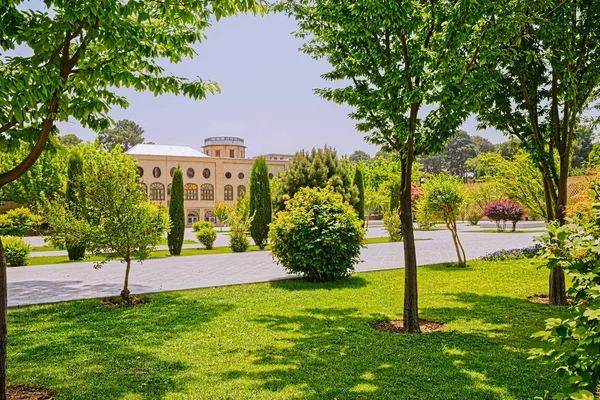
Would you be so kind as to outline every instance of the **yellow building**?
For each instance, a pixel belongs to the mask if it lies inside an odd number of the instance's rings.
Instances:
[[[139,144],[130,149],[127,154],[138,161],[141,180],[150,200],[168,207],[172,175],[176,167],[180,165],[184,180],[184,204],[188,226],[200,220],[217,222],[212,210],[216,202],[223,202],[230,205],[235,204],[235,199],[248,191],[251,170],[254,160],[245,158],[245,148],[243,140],[239,138],[207,138],[204,145],[205,154],[191,147],[148,144]],[[270,178],[276,176],[279,171],[287,168],[289,161],[267,160]]]

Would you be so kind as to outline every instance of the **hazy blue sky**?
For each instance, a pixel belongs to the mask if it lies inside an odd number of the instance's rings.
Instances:
[[[346,118],[350,108],[323,100],[312,93],[312,89],[328,85],[319,76],[329,68],[325,61],[316,61],[297,50],[301,42],[290,34],[295,28],[295,22],[281,14],[262,17],[246,16],[227,18],[216,23],[207,31],[208,39],[197,46],[198,57],[176,65],[168,65],[167,72],[192,78],[197,76],[218,82],[222,89],[222,93],[200,101],[169,95],[157,97],[145,92],[125,91],[131,106],[126,110],[115,109],[110,113],[113,119],[132,119],[144,128],[146,140],[161,144],[187,145],[200,149],[205,137],[227,135],[243,137],[246,141],[248,156],[274,152],[292,153],[297,150],[328,145],[335,147],[339,154],[349,154],[360,148],[373,155],[378,149],[364,141],[363,135],[355,130],[353,121]],[[74,123],[64,123],[60,125],[61,134],[74,133],[84,139],[91,140],[96,134]],[[475,123],[471,118],[462,128],[472,134],[479,134],[495,142],[504,141],[504,137],[496,131],[476,132]]]

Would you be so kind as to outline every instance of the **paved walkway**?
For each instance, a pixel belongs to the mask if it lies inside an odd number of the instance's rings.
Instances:
[[[275,280],[297,277],[285,273],[281,267],[274,263],[267,251],[235,254],[206,255],[147,260],[142,266],[136,263],[132,266],[130,289],[132,293],[148,293]],[[124,277],[124,266],[115,260],[97,271],[90,262],[26,267],[14,267],[8,269],[8,290],[9,306],[17,306],[119,295]],[[461,232],[460,236],[468,258],[473,259],[492,251],[529,246],[539,233],[507,234]],[[449,231],[417,232],[417,236],[432,238],[416,242],[418,265],[455,261],[456,255]],[[355,269],[360,272],[400,268],[404,265],[402,243],[388,243],[368,246],[360,255],[364,261]]]

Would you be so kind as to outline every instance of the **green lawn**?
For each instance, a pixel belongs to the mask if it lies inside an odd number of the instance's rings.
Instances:
[[[480,229],[478,230],[466,230],[463,232],[467,232],[488,233],[502,233],[511,234],[536,233],[544,233],[548,231],[544,229],[540,229],[518,230],[514,231],[508,230],[503,232],[499,232],[495,229]]]
[[[123,399],[356,399],[529,399],[543,394],[544,389],[556,390],[561,381],[553,372],[552,366],[528,360],[528,349],[541,345],[531,334],[542,329],[546,318],[567,315],[567,309],[527,302],[526,296],[547,290],[547,271],[537,269],[528,260],[505,262],[472,261],[467,269],[432,266],[419,269],[421,317],[447,323],[448,332],[423,335],[395,335],[374,331],[369,324],[375,320],[398,317],[402,311],[403,270],[356,274],[348,280],[327,284],[315,284],[299,280],[206,289],[153,295],[151,303],[132,308],[118,309],[103,307],[93,300],[14,309],[9,312],[9,383],[49,387],[54,391],[56,400]]]
[[[31,250],[32,252],[53,251],[62,250],[60,249],[49,245],[46,245],[42,246],[33,246]],[[167,245],[167,238],[162,238],[158,244],[159,245]],[[186,244],[196,244],[197,242],[193,240],[184,240],[183,243]]]

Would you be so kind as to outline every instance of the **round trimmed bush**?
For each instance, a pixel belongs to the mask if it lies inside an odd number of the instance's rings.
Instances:
[[[230,246],[233,252],[246,252],[249,246],[249,241],[246,236],[245,234],[241,235],[236,233],[232,233],[230,237]]]
[[[25,266],[27,263],[29,254],[31,251],[31,246],[25,243],[22,239],[15,237],[6,237],[2,239],[6,261],[9,266]]]
[[[211,250],[215,241],[217,237],[217,233],[212,226],[209,228],[207,227],[203,228],[196,232],[196,237],[199,242],[204,245],[207,250]]]
[[[273,223],[269,234],[272,245],[272,252],[277,262],[290,273],[301,274],[315,281],[329,281],[348,276],[354,269],[354,265],[360,261],[359,255],[365,231],[353,207],[343,201],[342,196],[327,188],[303,188],[287,202],[285,210],[278,213]]]
[[[200,221],[198,222],[197,222],[192,225],[192,229],[194,232],[198,232],[204,229],[214,229],[214,224],[208,221]]]

